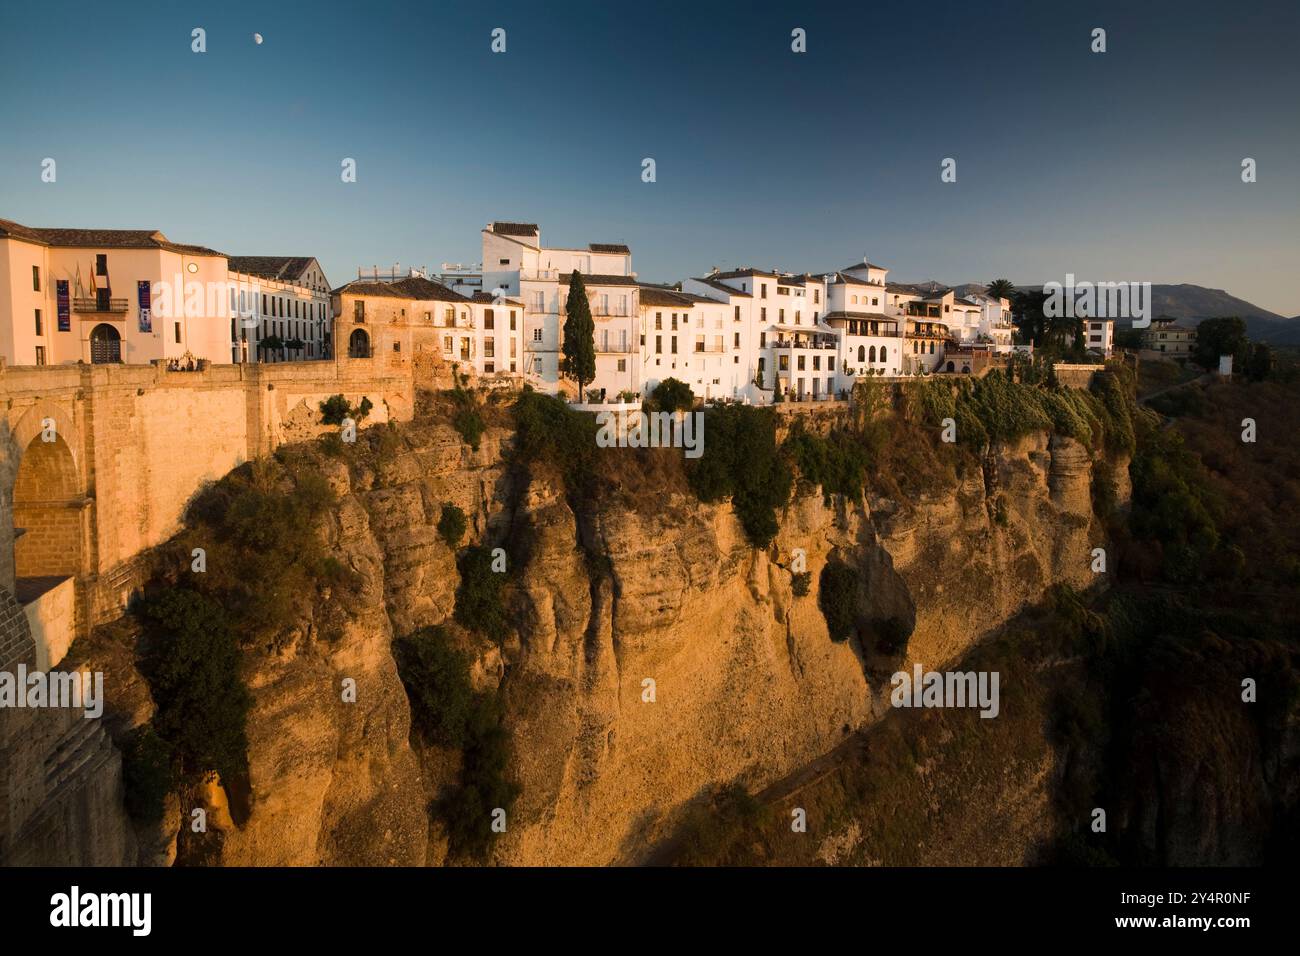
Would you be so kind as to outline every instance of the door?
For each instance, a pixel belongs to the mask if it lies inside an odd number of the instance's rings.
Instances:
[[[101,323],[92,330],[90,338],[91,352],[91,360],[93,364],[119,363],[121,359],[121,342],[119,333],[110,325]]]

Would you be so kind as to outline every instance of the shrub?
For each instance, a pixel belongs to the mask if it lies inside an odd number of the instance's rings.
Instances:
[[[177,785],[174,749],[147,723],[132,731],[123,749],[123,776],[125,807],[133,821],[154,825],[162,819],[166,797]]]
[[[465,514],[462,509],[451,503],[443,503],[437,529],[440,536],[451,548],[455,549],[465,535],[467,528],[467,522]]]
[[[693,407],[695,398],[691,389],[688,384],[670,376],[661,381],[653,390],[650,397],[650,403],[652,410],[664,412],[689,411]]]
[[[239,654],[229,617],[223,607],[187,587],[174,587],[146,597],[136,611],[143,625],[145,653],[141,666],[157,708],[152,722],[159,735],[178,753],[184,773],[195,776],[214,770],[227,780],[244,777],[247,770],[246,718],[252,702],[240,676]],[[155,760],[158,751],[150,745]]]
[[[840,642],[848,640],[856,630],[858,575],[854,569],[841,563],[829,562],[821,571],[819,604],[827,624],[829,635],[833,641]]]
[[[850,432],[841,429],[832,432],[828,439],[805,430],[802,421],[796,421],[783,445],[783,450],[794,462],[802,476],[811,483],[822,487],[826,499],[832,494],[840,494],[854,498],[861,497],[865,472],[869,462],[868,452]]]
[[[792,591],[795,597],[804,597],[809,593],[811,584],[811,572],[805,571],[803,572],[797,572],[792,574]]]
[[[469,676],[469,662],[467,657],[451,645],[442,627],[426,627],[394,642],[394,653],[399,675],[411,704],[412,721],[416,730],[427,742],[457,748],[463,747],[468,738],[476,699]]]
[[[512,407],[516,424],[515,459],[525,467],[534,463],[546,464],[563,475],[571,490],[578,490],[588,481],[596,448],[596,423],[594,415],[573,411],[564,400],[525,390]]]
[[[452,425],[464,441],[476,452],[480,445],[481,438],[486,429],[486,425],[473,394],[458,383],[457,387],[445,393],[452,399],[453,408]]]
[[[688,463],[688,479],[698,498],[706,502],[719,502],[729,497],[750,543],[755,547],[766,547],[779,529],[774,509],[784,506],[789,497],[792,480],[789,468],[775,444],[775,421],[772,411],[749,406],[729,405],[705,410],[704,449],[702,456]]]
[[[453,855],[485,859],[497,834],[492,829],[492,814],[498,808],[508,813],[519,793],[519,788],[507,777],[510,755],[510,737],[503,724],[495,695],[483,695],[477,699],[471,714],[459,783],[434,806],[448,830],[449,848]]]
[[[507,629],[506,616],[501,592],[504,574],[493,571],[491,551],[484,545],[467,548],[459,563],[461,582],[456,592],[455,619],[464,626],[499,642],[503,640]]]
[[[342,394],[335,394],[320,403],[320,410],[322,414],[322,423],[329,425],[342,425],[345,418],[350,417],[358,423],[367,417],[374,405],[368,397],[363,397],[359,406],[353,407]]]
[[[507,777],[511,746],[495,691],[475,693],[470,678],[470,657],[452,647],[443,628],[432,627],[419,630],[393,644],[399,675],[410,699],[414,729],[426,742],[458,749],[463,753],[459,778],[444,796],[430,807],[446,826],[452,855],[485,858],[496,835],[491,828],[493,810],[498,808],[509,811],[520,790]]]
[[[185,547],[200,546],[207,551],[207,572],[194,576],[194,587],[227,609],[243,634],[289,626],[312,605],[326,553],[316,529],[318,518],[333,504],[333,492],[321,473],[306,466],[293,470],[274,460],[262,460],[239,468],[195,497],[186,517],[191,526],[185,537]]]

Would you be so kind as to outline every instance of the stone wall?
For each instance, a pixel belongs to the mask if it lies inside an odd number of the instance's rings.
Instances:
[[[156,367],[114,365],[0,369],[0,584],[13,590],[16,577],[70,573],[77,579],[77,634],[117,615],[144,572],[139,556],[174,534],[189,500],[205,482],[214,481],[247,460],[269,453],[282,443],[310,438],[329,429],[320,423],[320,402],[341,393],[355,406],[368,398],[373,406],[365,423],[410,420],[415,407],[414,383],[410,367],[391,369],[372,360],[338,360],[260,365],[218,365],[194,372],[170,372]],[[15,540],[14,526],[25,530]]]

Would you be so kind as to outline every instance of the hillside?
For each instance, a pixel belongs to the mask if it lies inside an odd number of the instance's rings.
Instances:
[[[1277,345],[1300,345],[1300,317],[1285,317],[1231,295],[1223,290],[1207,288],[1192,284],[1152,284],[1153,316],[1165,315],[1194,324],[1206,318],[1237,316],[1245,319],[1248,334],[1252,339],[1264,341]],[[959,296],[984,289],[985,283],[964,283],[953,287]],[[1017,288],[1028,291],[1041,290],[1042,286],[1021,284]]]

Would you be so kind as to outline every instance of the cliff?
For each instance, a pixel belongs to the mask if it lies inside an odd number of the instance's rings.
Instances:
[[[230,793],[236,825],[219,787],[182,795],[186,820],[192,805],[206,805],[219,840],[197,841],[181,830],[181,861],[249,865],[441,863],[447,860],[447,834],[427,808],[454,784],[461,757],[411,734],[411,709],[394,661],[393,639],[442,622],[472,656],[475,686],[496,689],[513,747],[509,774],[521,791],[491,858],[503,864],[593,864],[643,862],[709,788],[737,779],[757,789],[827,753],[888,708],[880,668],[914,660],[933,668],[957,657],[1054,583],[1092,584],[1090,549],[1104,543],[1091,504],[1092,456],[1077,442],[1041,434],[994,448],[956,483],[907,496],[870,489],[861,497],[827,496],[802,481],[779,516],[779,531],[769,548],[753,549],[729,504],[702,505],[677,477],[639,495],[613,488],[575,499],[557,474],[511,467],[512,430],[494,424],[474,451],[439,417],[424,414],[408,425],[373,428],[357,451],[336,457],[306,444],[293,452],[327,477],[334,499],[319,529],[328,552],[355,573],[355,586],[326,589],[289,630],[243,644],[243,676],[254,701],[248,721],[248,793]],[[515,629],[499,646],[451,623],[459,580],[455,553],[436,532],[442,504],[455,503],[469,518],[471,541],[505,546]],[[855,568],[859,584],[853,601],[864,640],[832,641],[820,605],[820,572],[830,562]],[[867,636],[884,620],[903,622],[907,645],[883,655]],[[811,572],[808,593],[795,596],[792,569]],[[348,678],[357,682],[355,703],[342,697]],[[118,684],[134,680],[118,663]]]

